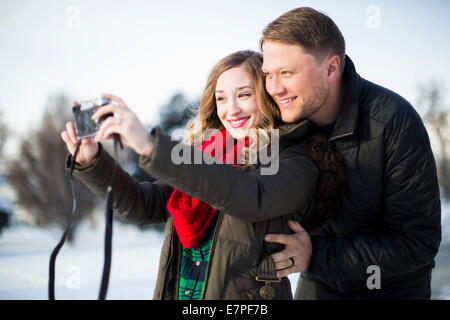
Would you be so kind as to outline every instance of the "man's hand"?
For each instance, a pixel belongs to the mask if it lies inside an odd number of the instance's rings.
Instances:
[[[277,271],[277,276],[281,278],[293,273],[302,272],[308,268],[311,256],[312,248],[311,240],[308,234],[297,221],[289,221],[288,224],[290,229],[296,233],[290,235],[286,234],[267,234],[264,239],[268,242],[280,243],[285,245],[285,249],[277,253],[271,255],[275,263]]]

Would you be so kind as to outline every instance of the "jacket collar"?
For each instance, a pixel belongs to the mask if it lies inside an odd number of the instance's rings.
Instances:
[[[284,140],[285,139],[289,140],[293,139],[294,140],[302,138],[305,135],[310,131],[311,127],[311,121],[309,120],[303,119],[293,123],[285,123],[278,127],[279,131],[280,138]]]
[[[356,72],[355,67],[351,59],[346,55],[343,79],[346,87],[340,113],[336,121],[332,132],[328,141],[331,141],[343,137],[351,135],[355,132],[356,124],[358,118],[359,104],[359,97],[360,77]]]

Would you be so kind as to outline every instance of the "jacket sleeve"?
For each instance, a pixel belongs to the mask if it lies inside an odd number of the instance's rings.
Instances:
[[[150,156],[140,158],[140,166],[158,179],[236,218],[251,222],[261,221],[300,211],[304,212],[314,195],[318,176],[318,169],[301,146],[287,148],[279,155],[278,170],[276,174],[261,174],[261,169],[252,169],[244,171],[224,164],[205,164],[213,162],[210,158],[197,164],[193,160],[208,156],[191,146],[183,145],[183,151],[190,154],[187,160],[178,164],[174,152],[181,143],[177,141],[171,141],[170,137],[162,133],[158,128],[154,128],[151,134],[154,141],[154,149]]]
[[[114,195],[114,199],[113,208],[120,217],[127,221],[139,224],[152,223],[161,223],[166,221],[168,217],[168,213],[166,209],[167,202],[172,190],[170,186],[161,183],[157,181],[153,183],[149,182],[137,182],[125,171],[120,166],[103,148],[99,143],[100,149],[98,155],[93,161],[86,166],[82,166],[76,165],[73,174],[76,178],[86,185],[92,191],[102,197],[106,197],[108,187],[111,181],[115,166],[117,165],[117,172],[113,187]],[[70,154],[67,161],[67,166],[70,166]]]
[[[349,280],[362,280],[368,278],[367,267],[373,264],[380,267],[381,276],[387,278],[414,271],[432,264],[441,240],[441,218],[440,197],[435,162],[426,130],[418,114],[414,113],[411,121],[411,114],[407,118],[404,113],[393,117],[384,134],[385,144],[384,192],[383,207],[383,230],[379,232],[355,234],[332,239],[316,236],[312,237],[313,248],[311,261],[307,272],[315,278],[325,278],[329,281]]]

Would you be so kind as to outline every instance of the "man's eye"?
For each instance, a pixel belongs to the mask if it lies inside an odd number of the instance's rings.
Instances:
[[[290,75],[293,73],[290,71],[285,70],[280,73],[283,75]]]

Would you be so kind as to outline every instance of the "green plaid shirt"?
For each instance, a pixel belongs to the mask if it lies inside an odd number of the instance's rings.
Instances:
[[[201,300],[205,282],[205,278],[210,258],[212,239],[213,237],[217,219],[216,217],[210,228],[208,234],[202,242],[199,247],[190,249],[182,248],[182,252],[178,296],[179,300]]]

